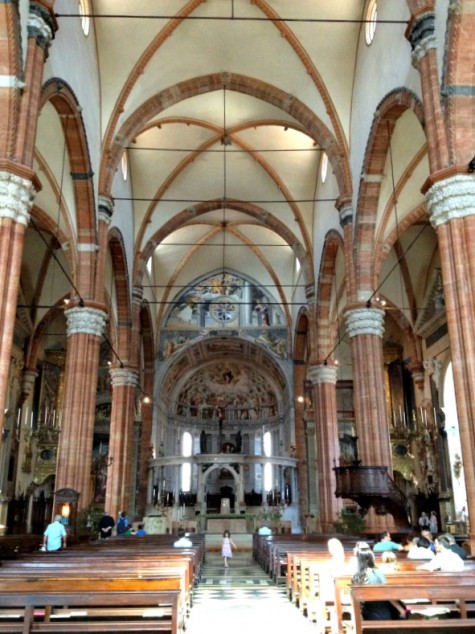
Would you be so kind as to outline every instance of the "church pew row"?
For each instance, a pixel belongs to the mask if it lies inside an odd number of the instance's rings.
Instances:
[[[26,581],[37,578],[45,580],[53,578],[59,578],[63,580],[63,584],[71,584],[75,588],[76,578],[82,578],[101,579],[110,585],[112,580],[122,584],[121,590],[128,586],[133,591],[132,580],[152,580],[161,581],[162,589],[180,590],[180,595],[178,605],[180,617],[183,621],[191,608],[193,599],[192,595],[193,587],[190,572],[190,561],[185,558],[164,559],[157,556],[145,559],[136,558],[132,559],[125,556],[111,560],[96,557],[93,561],[83,560],[75,560],[72,556],[63,561],[58,557],[51,560],[45,556],[46,561],[34,562],[8,562],[0,570],[0,590],[5,582],[19,584],[22,580]]]
[[[463,572],[432,572],[421,570],[399,570],[395,572],[385,573],[387,583],[373,586],[381,589],[381,595],[386,599],[385,592],[387,588],[397,588],[394,592],[397,596],[399,590],[409,588],[413,591],[397,597],[399,598],[424,599],[425,595],[419,592],[425,588],[437,587],[438,585],[456,587],[471,588],[475,594],[475,569],[470,561]],[[351,598],[351,594],[353,586],[351,575],[342,575],[334,578],[335,590],[335,605],[336,619],[340,632],[343,625],[343,612]],[[475,632],[475,618],[472,623]],[[413,562],[418,565],[420,562]]]
[[[413,632],[423,630],[436,634],[438,630],[458,632],[466,628],[472,633],[475,629],[475,587],[473,576],[459,573],[432,573],[431,578],[422,583],[416,573],[404,584],[396,584],[391,582],[383,585],[375,585],[371,584],[351,586],[350,590],[353,607],[356,634],[363,634],[372,630],[402,632],[406,630]],[[405,620],[383,620],[378,621],[364,620],[361,614],[361,602],[386,601],[402,601],[412,612],[411,616],[418,617]],[[442,614],[434,618],[430,618],[429,607],[434,608],[439,612],[447,609],[447,614]],[[424,600],[428,603],[422,605],[414,603],[414,599]],[[426,612],[425,616],[419,612]],[[450,576],[440,577],[445,574]]]
[[[20,591],[35,579],[50,588],[53,578],[61,579],[62,587],[84,587],[85,579],[89,578],[111,589],[128,589],[133,592],[140,588],[139,581],[153,580],[159,589],[179,590],[179,597],[177,603],[177,620],[183,625],[192,603],[192,593],[195,580],[195,564],[199,569],[199,549],[179,549],[148,544],[145,548],[136,543],[128,545],[122,544],[113,546],[111,539],[109,547],[85,547],[68,549],[52,553],[40,553],[14,561],[5,561],[0,569],[0,588],[15,587]]]
[[[348,611],[349,598],[348,594],[353,572],[346,563],[346,573],[334,579],[335,571],[330,568],[330,559],[327,552],[289,551],[287,555],[288,561],[287,569],[288,573],[288,591],[289,599],[305,614],[314,621],[330,618],[332,627],[338,631],[342,631],[343,623],[343,608]],[[389,582],[395,580],[396,584],[412,583],[415,574],[418,582],[429,583],[429,579],[436,575],[450,575],[454,576],[459,573],[430,573],[416,569],[423,561],[411,560],[406,558],[405,553],[399,553],[397,571],[386,570],[381,566]],[[465,575],[475,583],[475,563],[472,559],[465,562]],[[346,562],[350,560],[350,553],[347,552]]]
[[[137,590],[133,591],[101,590],[100,582],[93,584],[91,579],[91,588],[79,591],[65,591],[62,579],[60,589],[46,591],[41,589],[41,584],[33,582],[27,591],[12,590],[0,593],[0,632],[29,634],[35,632],[65,634],[76,632],[84,634],[91,632],[165,632],[169,634],[179,634],[181,628],[178,623],[178,615],[177,606],[179,591],[149,591]]]

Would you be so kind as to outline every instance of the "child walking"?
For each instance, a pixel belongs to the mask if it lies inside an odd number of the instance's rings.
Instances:
[[[228,558],[232,558],[232,550],[237,548],[235,544],[231,538],[229,530],[225,530],[223,534],[222,549],[222,556],[224,559],[224,566],[228,568]]]

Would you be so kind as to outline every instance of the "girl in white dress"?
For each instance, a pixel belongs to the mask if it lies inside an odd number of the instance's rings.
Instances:
[[[224,559],[224,566],[228,568],[228,558],[232,558],[232,553],[233,549],[236,549],[236,545],[231,538],[229,530],[225,530],[223,534],[222,549],[222,556]]]

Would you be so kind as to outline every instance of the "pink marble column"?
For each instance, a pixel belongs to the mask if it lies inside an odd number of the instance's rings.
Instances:
[[[91,500],[91,476],[92,454],[100,344],[108,316],[103,310],[92,306],[90,302],[88,306],[78,306],[66,310],[68,344],[65,371],[64,405],[61,423],[56,479],[56,489],[71,488],[79,492],[79,508],[87,507]]]
[[[341,501],[334,496],[336,485],[333,467],[337,465],[340,453],[338,429],[336,391],[337,367],[331,363],[314,366],[309,369],[307,375],[313,385],[314,393],[317,455],[317,475],[319,499],[320,524],[323,533],[334,532],[334,524],[337,520],[339,511],[341,507]]]
[[[110,426],[109,455],[109,463],[106,493],[106,510],[112,517],[117,517],[120,511],[128,511],[131,497],[131,490],[135,485],[136,473],[131,464],[131,460],[134,453],[133,443],[134,439],[134,419],[136,395],[136,390],[139,384],[137,370],[129,368],[114,368],[110,371],[112,383],[112,406]]]
[[[439,243],[445,303],[450,341],[456,397],[468,507],[468,512],[471,519],[469,539],[472,551],[475,552],[475,353],[475,331],[474,326],[475,304],[475,249],[475,178],[473,174],[451,174],[446,178],[432,184],[426,195],[432,225],[436,229]]]

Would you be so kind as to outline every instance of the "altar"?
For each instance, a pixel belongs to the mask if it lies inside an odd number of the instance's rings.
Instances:
[[[245,516],[234,515],[228,515],[220,517],[217,516],[213,517],[207,517],[206,522],[206,533],[215,533],[222,534],[227,529],[231,534],[245,533],[249,532],[247,525],[247,521]]]

